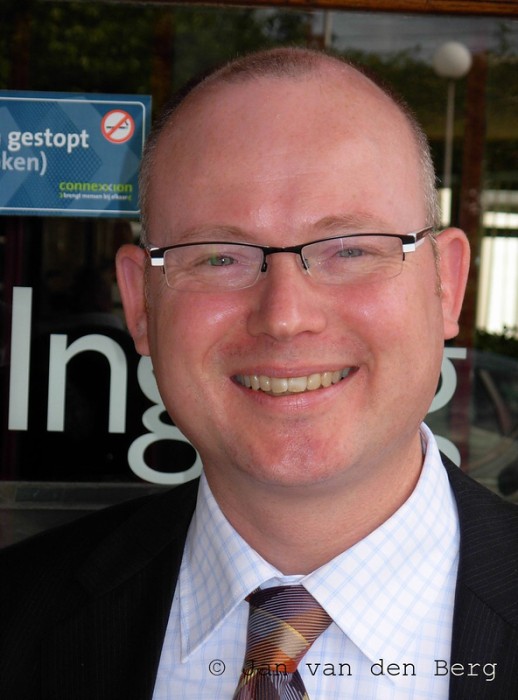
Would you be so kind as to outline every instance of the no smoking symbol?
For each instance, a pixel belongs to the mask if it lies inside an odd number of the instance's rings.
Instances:
[[[127,112],[123,110],[118,109],[108,112],[103,118],[101,124],[101,129],[104,136],[109,142],[119,144],[127,142],[132,137],[135,130],[135,123],[133,117]]]

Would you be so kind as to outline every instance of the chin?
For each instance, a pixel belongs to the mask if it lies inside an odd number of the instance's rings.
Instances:
[[[320,483],[324,484],[334,479],[338,474],[343,473],[346,460],[343,456],[340,460],[331,460],[327,457],[313,453],[308,454],[308,450],[296,449],[291,450],[260,457],[256,456],[254,460],[247,460],[246,470],[250,476],[265,484],[289,487],[307,487]]]

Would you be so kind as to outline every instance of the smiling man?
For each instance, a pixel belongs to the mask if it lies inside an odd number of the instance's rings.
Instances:
[[[43,617],[57,618],[49,685],[56,698],[236,698],[390,699],[417,698],[516,698],[517,682],[516,511],[441,459],[434,437],[422,422],[438,387],[444,340],[455,337],[470,255],[466,238],[459,229],[436,230],[434,175],[426,139],[408,111],[361,72],[334,58],[306,50],[280,49],[241,58],[203,80],[164,116],[149,139],[142,168],[143,246],[123,246],[117,257],[118,277],[129,329],[140,354],[150,355],[164,404],[173,419],[198,450],[205,469],[200,481],[148,500],[109,510],[40,544],[38,558],[58,559],[64,537],[79,544],[66,569],[80,570],[81,587]],[[11,566],[21,566],[20,548],[11,557]]]

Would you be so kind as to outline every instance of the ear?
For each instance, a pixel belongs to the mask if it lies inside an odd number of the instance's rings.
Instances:
[[[439,251],[439,270],[441,286],[441,299],[443,311],[444,338],[449,339],[455,337],[459,331],[458,321],[463,301],[468,277],[470,257],[470,249],[468,240],[464,232],[456,228],[449,228],[439,234],[436,240]]]
[[[118,251],[116,257],[116,265],[117,279],[129,332],[133,338],[137,352],[143,355],[149,355],[146,296],[146,288],[145,279],[147,260],[147,253],[141,248],[132,244],[125,244]]]

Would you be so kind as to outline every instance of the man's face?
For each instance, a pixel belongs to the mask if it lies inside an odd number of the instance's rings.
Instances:
[[[416,252],[408,255],[399,276],[362,285],[327,286],[315,283],[303,270],[298,256],[286,254],[270,256],[267,273],[251,288],[227,292],[189,292],[170,289],[159,269],[150,270],[146,337],[140,348],[150,352],[163,399],[175,422],[198,448],[212,484],[231,484],[238,478],[282,486],[351,483],[418,452],[418,427],[433,399],[440,367],[445,330],[431,243],[428,239]],[[229,240],[275,246],[290,246],[344,232],[413,232],[427,224],[415,146],[405,124],[390,102],[358,77],[319,79],[267,79],[219,87],[187,108],[174,130],[161,137],[150,193],[149,240],[156,246],[205,240]],[[245,387],[238,378],[257,375],[276,380],[310,376],[344,376],[339,382],[299,393],[273,394]]]

